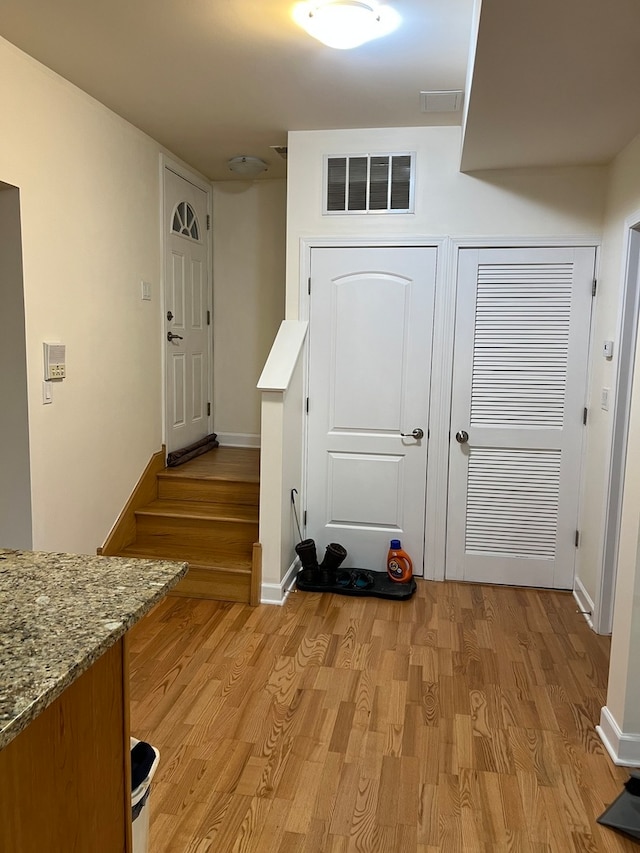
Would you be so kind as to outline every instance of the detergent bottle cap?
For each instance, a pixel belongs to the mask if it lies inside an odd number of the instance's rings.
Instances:
[[[397,550],[401,548],[401,541],[398,539],[392,539],[390,542],[390,548],[394,550]]]

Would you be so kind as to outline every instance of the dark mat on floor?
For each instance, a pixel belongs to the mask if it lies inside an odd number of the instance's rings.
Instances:
[[[182,464],[219,446],[217,439],[217,434],[213,433],[189,446],[169,453],[167,457],[167,467],[175,467]]]
[[[640,840],[640,771],[634,770],[625,784],[622,792],[597,820],[598,823],[635,840]]]
[[[334,583],[321,583],[316,571],[308,569],[304,569],[299,572],[296,578],[296,585],[299,590],[313,592],[328,592],[352,596],[369,596],[393,600],[407,600],[415,593],[417,586],[414,578],[406,583],[399,583],[391,580],[386,572],[377,572],[356,568],[337,571]]]

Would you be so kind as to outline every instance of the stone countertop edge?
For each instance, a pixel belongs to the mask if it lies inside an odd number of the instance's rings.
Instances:
[[[0,751],[4,748],[167,594],[189,570],[186,562],[25,551],[0,548]],[[52,605],[41,609],[43,625],[35,621],[34,605]],[[76,603],[78,607],[71,625],[65,625],[64,620]],[[89,579],[77,589],[79,574],[85,568]],[[107,587],[94,586],[95,578],[102,579]],[[72,633],[75,628],[81,635],[76,644]],[[123,585],[113,586],[115,578],[121,579]],[[56,639],[61,647],[56,656]],[[55,605],[64,602],[64,606],[57,610]]]

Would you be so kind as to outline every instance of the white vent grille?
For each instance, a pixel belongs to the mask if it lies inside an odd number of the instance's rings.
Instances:
[[[325,181],[324,214],[403,213],[413,213],[414,183],[414,153],[397,153],[393,154],[374,154],[330,156],[325,159]]]
[[[561,455],[560,450],[552,450],[489,448],[470,448],[468,474],[466,552],[543,559],[554,559],[556,551]]]
[[[476,304],[475,341],[472,381],[471,424],[481,425],[562,428],[566,387],[573,264],[499,265],[479,265]]]

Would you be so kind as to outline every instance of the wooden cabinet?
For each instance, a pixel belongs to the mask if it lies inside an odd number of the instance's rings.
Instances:
[[[127,640],[126,635],[105,652],[49,706],[0,752],[0,852],[5,853],[132,853]]]

